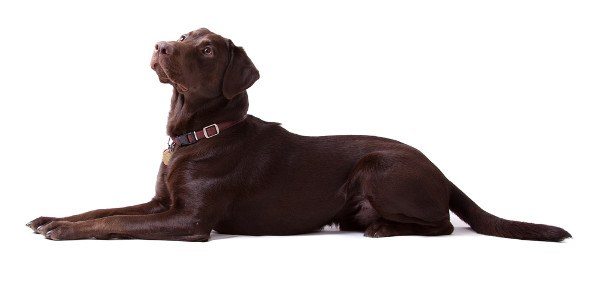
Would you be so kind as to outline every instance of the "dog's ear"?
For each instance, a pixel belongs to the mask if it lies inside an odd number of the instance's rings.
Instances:
[[[255,66],[247,55],[243,48],[235,46],[231,40],[228,40],[228,46],[230,53],[230,57],[226,71],[223,78],[222,91],[225,98],[231,99],[247,89],[255,83],[259,78],[259,73]]]

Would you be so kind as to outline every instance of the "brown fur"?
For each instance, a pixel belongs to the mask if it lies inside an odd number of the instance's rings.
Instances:
[[[435,165],[416,149],[394,140],[370,136],[328,136],[314,137],[302,136],[288,132],[277,123],[266,122],[249,115],[245,121],[210,139],[204,139],[195,144],[176,148],[168,165],[161,165],[157,180],[155,197],[147,203],[129,207],[98,210],[63,218],[40,217],[26,224],[51,240],[127,238],[193,241],[207,241],[213,229],[221,233],[253,235],[286,235],[313,232],[328,224],[337,224],[341,230],[361,231],[371,238],[402,235],[446,235],[454,231],[449,219],[449,208],[479,233],[510,238],[551,241],[561,241],[571,235],[559,227],[504,220],[482,210],[443,175]],[[180,41],[157,43],[151,63],[161,82],[174,85],[167,127],[168,135],[175,136],[197,130],[214,123],[240,119],[248,112],[248,97],[246,91],[259,77],[259,73],[243,49],[235,46],[231,41],[202,28],[188,34]]]

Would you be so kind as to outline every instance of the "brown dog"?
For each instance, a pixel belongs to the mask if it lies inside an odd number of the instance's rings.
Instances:
[[[246,91],[259,77],[259,73],[242,48],[237,47],[230,41],[203,28],[184,35],[178,41],[157,43],[151,63],[161,82],[174,86],[166,132],[173,138],[173,143],[165,152],[158,176],[155,197],[147,203],[123,208],[98,210],[63,218],[40,217],[26,225],[52,240],[128,238],[194,241],[207,241],[213,229],[220,233],[252,235],[286,235],[313,232],[329,224],[337,224],[341,230],[362,231],[369,237],[383,237],[401,235],[447,235],[454,231],[449,219],[449,208],[479,233],[510,238],[549,241],[560,241],[572,235],[559,227],[505,220],[485,212],[454,185],[419,151],[405,144],[389,139],[369,136],[340,136],[306,137],[288,132],[278,124],[263,121],[247,114],[248,98]]]

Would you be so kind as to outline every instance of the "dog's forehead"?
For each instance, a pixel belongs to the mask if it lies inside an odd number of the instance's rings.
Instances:
[[[226,39],[218,34],[214,33],[209,30],[205,28],[201,28],[191,32],[190,35],[194,37],[197,41],[208,40],[214,43],[220,43],[224,44],[226,43]]]
[[[191,32],[192,35],[196,35],[198,37],[204,36],[205,35],[212,34],[212,32],[206,28],[200,28]]]

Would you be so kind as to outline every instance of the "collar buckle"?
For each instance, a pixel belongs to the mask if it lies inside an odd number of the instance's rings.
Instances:
[[[216,136],[220,133],[220,130],[217,124],[212,124],[203,128],[203,133],[206,139]],[[210,135],[209,136],[208,129],[212,128],[214,127],[216,131],[214,134]]]

